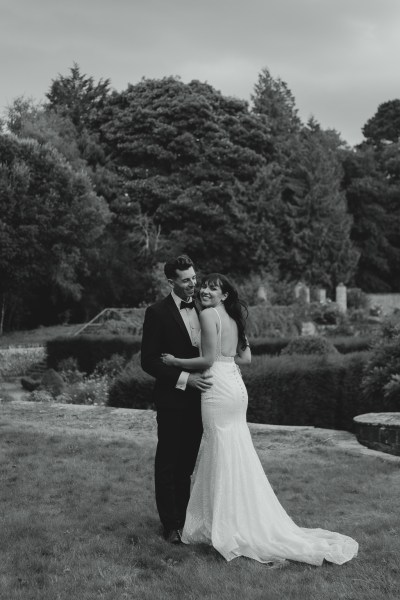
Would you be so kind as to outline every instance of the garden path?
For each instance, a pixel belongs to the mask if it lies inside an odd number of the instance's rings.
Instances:
[[[19,398],[9,401],[0,401],[0,428],[11,424],[21,430],[43,432],[52,435],[60,434],[71,435],[83,434],[105,440],[127,438],[138,443],[145,442],[156,443],[156,413],[150,410],[124,409],[111,407],[32,402]],[[354,434],[347,432],[319,428],[257,424],[250,424],[249,426],[256,449],[261,454],[273,451],[285,452],[285,449],[312,447],[330,447],[347,453],[365,455],[380,460],[400,463],[400,457],[373,450],[359,444]]]

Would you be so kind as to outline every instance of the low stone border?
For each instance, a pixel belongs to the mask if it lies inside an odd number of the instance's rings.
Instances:
[[[295,426],[256,424],[249,423],[249,428],[253,436],[258,433],[263,433],[267,434],[269,431],[286,432],[303,432],[316,437],[320,441],[333,446],[338,450],[342,451],[348,454],[353,454],[367,456],[387,462],[391,462],[400,463],[400,456],[390,454],[374,449],[366,447],[359,442],[355,434],[342,430],[334,430],[319,428],[308,426]]]
[[[400,457],[400,412],[390,412],[386,413],[369,413],[357,416],[353,419],[356,427],[356,437],[360,443],[372,449],[387,453]]]
[[[21,398],[0,403],[0,424],[11,423],[21,429],[42,431],[44,427],[48,433],[62,433],[69,435],[83,432],[104,439],[125,437],[140,443],[141,439],[151,440],[155,446],[156,440],[156,413],[151,410],[127,409],[99,406],[76,405],[53,403],[32,402]],[[259,424],[249,423],[249,428],[258,452],[271,452],[277,443],[281,449],[290,444],[314,443],[323,447],[330,447],[348,454],[362,455],[383,461],[400,463],[400,456],[395,455],[369,448],[359,443],[355,435],[347,431],[325,429],[308,426],[294,426]],[[279,442],[274,434],[287,433]]]

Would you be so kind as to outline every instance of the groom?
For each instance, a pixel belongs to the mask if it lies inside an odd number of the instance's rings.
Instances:
[[[174,367],[165,366],[160,359],[162,353],[168,353],[181,358],[193,358],[199,356],[198,342],[200,333],[200,326],[196,308],[193,301],[195,291],[196,277],[193,263],[188,256],[182,255],[164,265],[164,272],[172,292],[164,299],[148,307],[144,318],[141,352],[141,362],[143,370],[156,378],[153,394],[157,412],[158,440],[155,461],[155,488],[157,509],[163,526],[165,539],[172,543],[180,543],[190,492],[190,478],[194,468],[202,434],[200,394],[211,386],[211,376],[206,376],[199,373],[188,373]]]

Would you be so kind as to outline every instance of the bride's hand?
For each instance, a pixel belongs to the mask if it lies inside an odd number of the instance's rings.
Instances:
[[[164,353],[161,356],[161,358],[162,362],[168,366],[177,366],[176,364],[176,360],[174,356],[170,354]]]

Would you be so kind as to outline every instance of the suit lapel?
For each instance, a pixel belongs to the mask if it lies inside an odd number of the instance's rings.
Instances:
[[[171,295],[166,298],[166,304],[169,312],[179,327],[182,332],[185,336],[189,344],[192,345],[191,339],[184,322],[180,314],[180,312],[175,303]]]
[[[198,317],[201,311],[201,305],[199,301],[198,300],[194,300],[195,309]]]

